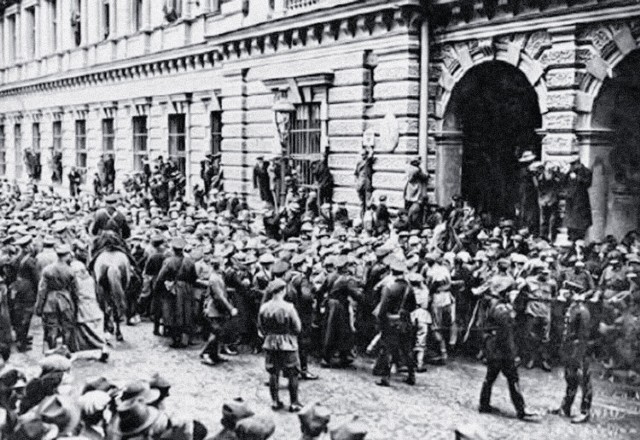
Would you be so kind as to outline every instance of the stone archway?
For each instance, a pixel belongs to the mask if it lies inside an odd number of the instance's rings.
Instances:
[[[551,47],[551,38],[545,30],[526,35],[511,35],[440,46],[435,66],[440,73],[438,84],[431,96],[433,111],[429,114],[430,142],[435,150],[436,202],[442,205],[448,204],[451,196],[462,193],[463,154],[464,134],[460,127],[451,121],[451,107],[456,105],[455,88],[472,69],[483,64],[497,62],[501,65],[506,65],[513,75],[528,84],[529,97],[533,99],[536,108],[536,117],[541,118],[547,111],[547,89],[544,77],[544,65],[539,61],[544,52]]]
[[[518,159],[524,151],[530,151],[540,158],[540,139],[536,132],[541,126],[542,120],[538,104],[537,94],[521,70],[506,62],[493,60],[479,64],[468,71],[455,86],[443,118],[443,132],[448,133],[461,133],[462,150],[457,167],[461,168],[458,173],[460,193],[480,214],[486,214],[488,219],[514,218],[519,197],[517,184],[519,169]],[[448,174],[451,179],[453,162],[449,159]]]
[[[640,149],[636,146],[640,141],[640,127],[637,122],[640,115],[640,71],[640,29],[637,23],[617,23],[586,27],[580,31],[579,38],[583,43],[585,72],[579,84],[575,108],[578,113],[577,132],[581,151],[586,163],[593,170],[593,182],[590,191],[594,223],[589,236],[598,240],[609,234],[621,238],[626,232],[638,228],[640,217],[640,176],[636,171],[640,166]]]

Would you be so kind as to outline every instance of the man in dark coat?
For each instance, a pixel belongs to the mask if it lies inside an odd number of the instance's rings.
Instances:
[[[399,366],[403,365],[407,367],[408,373],[405,383],[415,385],[415,369],[413,352],[414,340],[414,334],[410,316],[411,312],[416,309],[416,299],[413,289],[404,278],[407,268],[405,261],[397,259],[391,263],[391,273],[394,278],[392,282],[382,288],[382,296],[379,307],[378,318],[382,339],[382,347],[379,364],[382,377],[376,384],[380,386],[390,387],[391,366],[392,362]]]
[[[79,171],[76,167],[73,167],[68,175],[69,183],[70,196],[76,198],[80,193],[80,186],[82,182],[82,176]]]
[[[565,316],[565,326],[562,344],[565,367],[566,392],[560,408],[551,412],[555,414],[563,414],[567,417],[571,417],[571,408],[579,387],[582,391],[581,413],[572,419],[572,423],[586,423],[589,419],[593,394],[587,349],[589,339],[591,315],[584,303],[584,294],[575,294],[572,299],[572,303]]]
[[[156,291],[163,291],[168,300],[169,312],[166,317],[167,321],[166,325],[171,329],[172,343],[170,348],[185,348],[192,334],[195,310],[194,288],[198,282],[198,278],[193,260],[183,254],[186,243],[182,238],[176,238],[171,244],[174,255],[165,260],[156,281]]]
[[[569,238],[575,240],[584,238],[586,231],[592,224],[592,217],[591,208],[588,190],[592,182],[592,172],[580,162],[579,157],[570,164],[569,171],[565,179],[565,198],[566,202],[565,209],[564,226],[568,228]]]
[[[356,187],[361,206],[361,218],[364,214],[370,201],[373,190],[372,180],[373,174],[373,165],[375,160],[373,150],[368,151],[367,149],[363,149],[361,160],[356,165],[354,174],[356,178]]]
[[[40,277],[37,263],[31,245],[31,236],[24,236],[14,243],[22,248],[17,260],[18,264],[16,281],[12,285],[12,289],[14,297],[13,302],[13,316],[14,326],[19,351],[24,352],[30,349],[31,342],[28,333],[37,298],[37,291]]]
[[[299,346],[299,354],[301,365],[300,379],[305,380],[312,380],[319,379],[317,375],[313,374],[308,371],[308,355],[311,348],[312,325],[314,321],[314,311],[315,301],[312,283],[309,278],[309,273],[306,262],[306,257],[302,254],[295,254],[291,261],[293,270],[288,273],[289,280],[287,291],[286,299],[293,304],[300,317],[302,325],[302,329],[298,338]]]
[[[487,361],[487,373],[481,389],[479,412],[484,413],[491,413],[496,411],[490,404],[492,387],[501,371],[507,380],[512,401],[516,410],[517,418],[524,420],[530,419],[533,415],[526,410],[523,396],[519,386],[519,377],[517,367],[515,363],[516,351],[514,336],[514,326],[513,309],[506,295],[500,298],[492,297],[485,328],[486,332],[485,341],[485,353]]]
[[[534,174],[530,168],[531,163],[536,159],[534,154],[529,151],[525,151],[519,160],[520,166],[518,173],[518,193],[519,195],[516,208],[520,227],[527,227],[532,233],[537,234],[539,226],[539,209]]]
[[[92,235],[97,236],[104,230],[110,230],[116,233],[125,240],[129,238],[131,234],[130,228],[128,222],[125,217],[116,207],[118,200],[117,196],[113,195],[105,198],[107,206],[98,210],[94,216],[94,221],[91,228]]]
[[[255,165],[253,169],[253,188],[259,190],[260,198],[262,201],[274,204],[273,195],[270,186],[270,181],[268,171],[268,163],[264,161],[263,156],[259,156]]]
[[[154,324],[153,335],[160,335],[160,326],[162,318],[162,304],[160,294],[153,288],[156,284],[157,277],[161,270],[166,256],[163,247],[164,237],[160,235],[156,235],[151,238],[152,249],[143,269],[143,294],[141,298],[143,304],[143,308],[149,309],[149,313],[153,320]]]
[[[44,339],[49,349],[55,349],[60,341],[68,347],[72,346],[74,337],[74,330],[76,323],[76,319],[78,295],[78,286],[74,272],[69,266],[72,257],[71,248],[67,245],[62,245],[56,248],[59,261],[48,266],[43,270],[38,289],[38,294],[35,308],[36,314],[43,318]]]

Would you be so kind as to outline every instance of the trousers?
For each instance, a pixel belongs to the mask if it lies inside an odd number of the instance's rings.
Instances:
[[[519,377],[516,365],[513,359],[492,359],[487,361],[487,372],[482,387],[480,398],[480,408],[489,408],[490,406],[492,387],[499,374],[502,373],[507,380],[511,399],[518,415],[524,414],[525,410],[525,404],[523,396],[519,386]]]
[[[571,408],[580,387],[582,393],[581,410],[582,415],[590,412],[593,396],[593,392],[589,362],[588,357],[582,357],[581,359],[568,362],[565,368],[565,380],[567,385],[565,395],[563,399],[562,406],[563,411],[568,415],[571,413]]]

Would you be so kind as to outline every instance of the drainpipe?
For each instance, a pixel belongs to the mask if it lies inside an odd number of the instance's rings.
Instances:
[[[421,26],[420,37],[420,88],[419,113],[418,155],[420,155],[423,169],[427,172],[427,165],[428,151],[427,153],[428,127],[427,115],[428,107],[428,87],[429,83],[428,74],[429,52],[429,35],[428,18],[427,20],[426,13]]]

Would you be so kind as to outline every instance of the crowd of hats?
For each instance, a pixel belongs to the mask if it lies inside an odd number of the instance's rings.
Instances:
[[[209,430],[200,421],[171,416],[165,407],[171,386],[170,382],[157,373],[145,380],[134,380],[120,386],[104,377],[92,378],[78,385],[71,380],[72,362],[65,356],[54,354],[44,358],[40,363],[41,373],[29,381],[20,370],[12,369],[0,373],[0,410],[3,414],[4,423],[0,427],[3,437],[12,440],[52,440],[56,438],[123,440],[135,438],[174,440],[245,440],[263,440],[272,436],[278,429],[271,417],[255,413],[243,399],[237,398],[224,403],[222,409],[221,427]],[[356,440],[365,438],[367,431],[363,423],[355,417],[330,429],[331,414],[327,407],[314,403],[304,407],[298,414],[301,432],[311,438],[329,432],[332,440]],[[43,387],[42,382],[47,382],[49,386]]]

